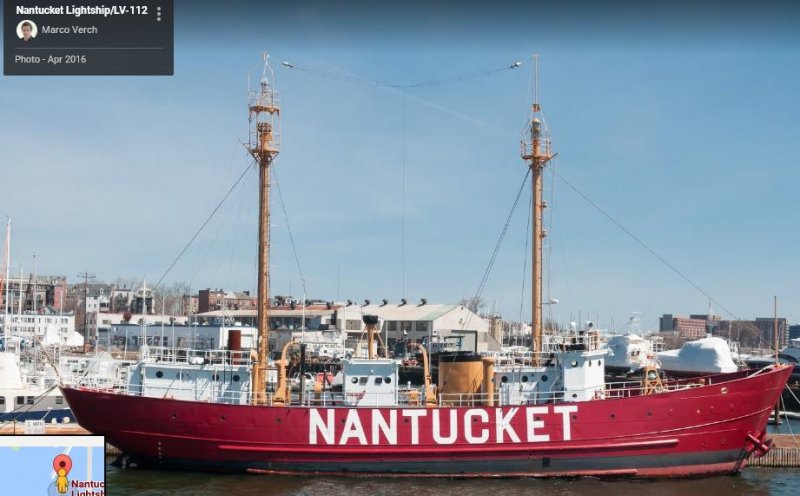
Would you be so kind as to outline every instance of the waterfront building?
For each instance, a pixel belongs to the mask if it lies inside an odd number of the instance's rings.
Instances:
[[[12,336],[31,347],[35,343],[40,343],[46,345],[53,345],[82,346],[84,342],[83,337],[75,331],[75,316],[71,314],[39,313],[26,312],[21,314],[17,313],[0,314],[0,335]],[[6,326],[6,316],[9,320]]]
[[[205,289],[198,292],[198,304],[197,313],[204,313],[217,310],[249,310],[257,308],[256,297],[250,295],[249,291],[236,292],[231,291]]]

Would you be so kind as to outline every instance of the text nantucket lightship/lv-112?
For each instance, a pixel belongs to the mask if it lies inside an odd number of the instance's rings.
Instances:
[[[491,357],[457,353],[440,357],[438,388],[431,386],[425,353],[425,384],[419,388],[399,385],[397,361],[376,355],[376,317],[364,316],[368,337],[367,357],[343,360],[343,392],[320,391],[293,397],[286,380],[285,358],[290,342],[277,362],[278,387],[267,393],[268,345],[269,168],[279,149],[279,100],[270,80],[271,73],[267,62],[259,91],[250,97],[251,151],[260,166],[259,273],[259,349],[257,361],[251,365],[235,349],[212,357],[200,364],[175,365],[147,359],[133,368],[127,389],[62,387],[80,425],[106,439],[140,464],[160,467],[258,473],[419,476],[560,476],[593,475],[680,476],[739,472],[751,455],[764,453],[771,445],[765,438],[766,423],[793,367],[773,364],[762,369],[665,382],[653,371],[647,371],[642,382],[609,384],[604,381],[605,350],[593,330],[569,334],[545,343],[542,338],[542,171],[551,157],[550,141],[538,102],[533,103],[531,119],[522,143],[522,155],[531,169],[533,201],[533,316],[534,348],[531,360],[508,362]],[[195,387],[190,391],[153,389],[154,379],[174,372],[191,374]]]

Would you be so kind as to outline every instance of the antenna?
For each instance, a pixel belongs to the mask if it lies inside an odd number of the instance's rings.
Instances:
[[[532,54],[532,62],[534,69],[533,94],[533,110],[536,112],[540,111],[539,100],[539,54]]]

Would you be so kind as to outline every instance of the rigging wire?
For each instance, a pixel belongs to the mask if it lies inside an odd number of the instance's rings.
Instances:
[[[532,204],[533,198],[531,194],[529,200],[528,217],[527,219],[525,241],[523,263],[521,293],[518,322],[523,323],[523,308],[524,304],[526,283],[528,278],[527,271],[527,263],[529,256],[529,245],[531,229],[532,211]]]
[[[306,287],[306,280],[303,273],[299,259],[291,227],[289,221],[287,212],[283,198],[275,167],[271,167],[272,173],[278,194],[279,199],[286,224],[289,237],[295,261],[299,274],[304,296],[308,294]]]
[[[552,237],[548,236],[545,240],[546,252],[546,257],[545,266],[547,271],[546,278],[548,301],[553,301],[551,281],[552,267],[552,254],[553,248]],[[555,176],[551,174],[550,198],[548,206],[548,232],[553,232],[553,224],[555,201]],[[552,322],[553,318],[553,306],[551,303],[548,307],[548,317]],[[555,170],[557,163],[555,158],[550,169],[551,173]]]
[[[404,87],[403,91],[402,110],[402,144],[401,157],[402,155],[401,181],[402,185],[401,190],[401,271],[402,297],[406,298],[406,111],[407,91]]]
[[[489,261],[473,298],[473,301],[478,301],[483,292],[503,241],[506,235],[513,216],[530,174],[530,168],[528,168],[517,193],[502,230],[495,246],[493,250]],[[469,323],[472,313],[469,317],[461,328],[465,328]]]
[[[235,189],[244,178],[249,170],[255,165],[255,161],[252,161],[244,170],[241,174],[228,190],[222,199],[211,212],[203,223],[190,239],[160,278],[156,284],[150,289],[155,290],[175,266],[205,227],[206,227]]]
[[[521,66],[521,62],[516,62],[506,67],[470,72],[438,79],[433,79],[404,85],[381,80],[368,78],[347,73],[302,67],[283,61],[282,65],[288,69],[308,73],[324,78],[356,84],[403,90],[414,88],[426,88],[467,81],[515,69]]]
[[[687,276],[629,230],[571,183],[553,169],[553,174],[561,180],[587,202],[652,255],[660,261],[685,281],[706,297],[733,318],[739,320],[734,314]]]

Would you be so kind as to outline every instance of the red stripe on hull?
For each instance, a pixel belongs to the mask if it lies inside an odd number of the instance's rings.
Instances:
[[[789,365],[747,377],[741,373],[712,376],[710,385],[646,396],[556,405],[539,405],[547,411],[530,415],[522,406],[513,415],[510,407],[417,409],[413,419],[402,415],[410,410],[391,408],[357,408],[259,407],[192,402],[120,395],[106,392],[67,388],[62,389],[81,426],[103,436],[124,452],[157,465],[270,473],[328,473],[342,475],[503,476],[632,475],[647,477],[731,473],[741,470],[745,457],[755,448],[748,435],[761,439],[771,412],[792,369]],[[316,444],[310,443],[312,415],[326,420],[333,433],[327,438],[317,429]],[[381,430],[371,428],[376,415],[387,422],[396,415],[393,443]],[[554,406],[577,406],[577,412],[566,415],[554,412]],[[548,436],[549,440],[529,441],[532,422],[539,422],[532,431],[534,436]],[[456,437],[450,440],[450,415],[456,421]],[[503,417],[509,417],[507,430],[497,426]],[[438,418],[438,432],[433,425],[433,416]],[[497,466],[491,470],[480,464]]]

